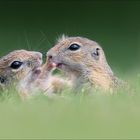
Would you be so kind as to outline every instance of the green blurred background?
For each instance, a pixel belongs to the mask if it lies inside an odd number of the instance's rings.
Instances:
[[[96,41],[104,48],[109,63],[114,70],[122,75],[139,68],[140,48],[140,0],[75,0],[22,0],[1,0],[0,3],[0,57],[11,51],[15,49],[26,49],[40,51],[45,53],[48,49],[54,45],[58,37],[63,34],[66,34],[70,36],[82,36],[87,37]]]

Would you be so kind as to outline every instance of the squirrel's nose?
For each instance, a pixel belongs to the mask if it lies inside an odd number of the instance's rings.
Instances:
[[[52,59],[53,57],[54,56],[50,55],[49,54],[48,59]]]
[[[49,52],[45,55],[49,58],[47,59],[52,59],[56,56],[54,55],[56,54]]]

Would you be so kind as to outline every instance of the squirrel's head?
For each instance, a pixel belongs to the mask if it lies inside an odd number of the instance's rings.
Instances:
[[[30,51],[22,50],[16,50],[1,58],[0,59],[0,85],[4,85],[5,86],[6,84],[13,83],[15,81],[19,82],[21,80],[30,72],[40,66],[41,66],[42,62],[42,54],[39,52]]]
[[[48,58],[49,59],[54,63],[56,63],[58,68],[68,72],[82,72],[86,70],[88,73],[88,69],[90,68],[94,69],[101,69],[102,67],[106,67],[107,64],[103,49],[102,48],[99,44],[94,41],[90,40],[86,38],[80,37],[65,37],[63,36],[54,47],[49,50],[47,54]]]

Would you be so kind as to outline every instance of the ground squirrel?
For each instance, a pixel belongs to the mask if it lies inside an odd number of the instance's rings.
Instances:
[[[27,77],[31,71],[35,71],[34,70],[42,65],[42,54],[39,52],[30,51],[22,50],[17,50],[12,52],[11,52],[7,55],[1,58],[0,59],[0,88],[1,90],[6,89],[13,87],[13,88],[16,87],[16,88],[20,85],[21,81]],[[24,93],[23,89],[20,88],[22,92],[23,93]]]
[[[119,86],[122,82],[122,81],[117,78],[113,73],[110,67],[107,62],[104,52],[101,46],[97,43],[96,42],[83,37],[66,37],[64,36],[60,39],[59,39],[57,44],[52,48],[48,51],[47,55],[51,62],[55,63],[58,69],[62,69],[61,70],[66,72],[71,76],[73,81],[71,82],[73,83],[75,87],[80,87],[84,83],[88,83],[94,87],[98,87],[103,89],[106,91],[114,89],[114,88]]]

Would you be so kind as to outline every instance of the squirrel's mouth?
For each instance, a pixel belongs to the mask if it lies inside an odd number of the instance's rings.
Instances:
[[[64,69],[66,65],[63,63],[58,63],[60,62],[56,63],[58,62],[52,62],[49,64],[53,65],[53,67],[60,69]]]
[[[53,67],[60,69],[64,69],[66,65],[67,64],[65,64],[60,61],[56,60],[52,60],[52,58],[48,58],[48,60],[47,60],[49,64],[53,65]]]
[[[67,64],[61,63],[57,63],[56,66],[58,69],[64,69],[66,65]]]
[[[61,67],[65,64],[61,63],[56,64],[56,67],[61,68],[63,68]]]

